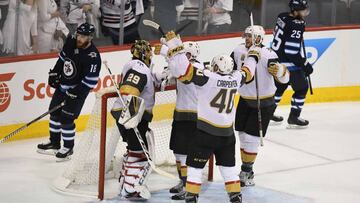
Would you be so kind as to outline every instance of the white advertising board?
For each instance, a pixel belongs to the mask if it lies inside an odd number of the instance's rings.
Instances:
[[[41,114],[47,110],[53,90],[47,86],[48,70],[54,66],[57,58],[34,60],[0,64],[0,126],[27,122]],[[313,87],[327,87],[360,86],[360,68],[358,68],[358,61],[360,50],[360,29],[342,30],[310,32],[305,33],[305,42],[307,50],[307,55],[310,62],[314,63],[314,73],[312,76]],[[211,61],[212,57],[220,53],[230,54],[237,45],[244,41],[240,36],[236,38],[230,38],[200,41],[201,53],[199,59],[201,61]],[[122,67],[132,57],[127,49],[126,51],[120,51],[101,53],[102,60],[107,60],[114,74],[120,75]],[[95,90],[112,85],[111,81],[105,68],[103,67],[98,85]],[[89,114],[95,101],[94,93],[90,93],[81,114]],[[155,70],[159,70],[167,64],[160,56],[156,56],[152,59],[155,65]],[[272,39],[272,35],[267,35],[265,39],[265,45],[269,46]]]

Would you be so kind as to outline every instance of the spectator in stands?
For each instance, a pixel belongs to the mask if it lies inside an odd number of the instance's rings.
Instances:
[[[18,22],[16,24],[16,18],[17,0],[10,0],[8,14],[5,21],[3,29],[4,39],[3,52],[7,53],[15,53],[15,50],[17,55],[25,55],[39,52],[38,51],[37,32],[37,5],[36,0],[22,0],[20,1],[18,18]],[[17,35],[17,41],[14,40]],[[17,27],[14,25],[18,25]]]
[[[1,30],[3,26],[8,12],[9,2],[9,0],[0,0],[0,28]]]
[[[185,24],[190,22],[192,23],[181,32],[178,34],[181,34],[181,36],[187,36],[196,35],[198,18],[199,12],[199,0],[184,0],[184,10],[181,12],[179,22],[180,25],[178,26],[180,27]]]
[[[222,33],[228,32],[230,28],[232,22],[231,19],[229,12],[231,12],[233,8],[233,0],[207,0],[206,8],[205,8],[204,12],[207,17],[207,33],[209,34]]]
[[[83,23],[87,22],[96,26],[97,28],[98,23],[97,18],[100,17],[100,10],[99,12],[100,4],[100,0],[61,0],[60,3],[60,11],[62,15],[63,19],[65,19],[66,23],[67,26],[70,31],[70,33],[74,33],[79,25]]]
[[[102,17],[102,29],[105,35],[110,35],[111,38],[114,45],[119,44],[120,20],[121,21],[120,17],[121,9],[121,2],[124,0],[104,0],[101,5]],[[136,16],[140,15],[144,13],[143,0],[125,0],[124,21],[123,28],[124,26],[124,43],[132,43],[136,40],[140,38],[139,34],[137,29]]]
[[[47,53],[53,51],[58,51],[62,48],[63,44],[63,39],[68,35],[69,31],[66,27],[65,24],[60,17],[60,13],[57,6],[55,0],[38,0],[38,31],[39,53]]]

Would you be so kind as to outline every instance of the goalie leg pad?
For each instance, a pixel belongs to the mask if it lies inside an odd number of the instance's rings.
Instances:
[[[141,151],[131,151],[129,150],[127,159],[124,162],[124,172],[121,176],[122,181],[123,179],[123,187],[121,188],[120,195],[123,197],[128,198],[126,197],[133,198],[138,195],[140,199],[141,198],[145,199],[149,199],[151,195],[145,184],[151,172],[151,168],[146,158],[145,154]]]
[[[122,110],[118,123],[122,125],[127,129],[131,129],[136,127],[140,122],[142,118],[143,114],[145,110],[145,105],[144,100],[140,97],[134,96],[129,94],[126,98],[125,103],[126,107]]]

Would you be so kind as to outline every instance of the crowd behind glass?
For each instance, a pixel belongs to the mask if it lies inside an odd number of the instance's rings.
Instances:
[[[0,53],[2,57],[9,56],[56,52],[60,51],[68,34],[74,33],[78,25],[87,22],[94,24],[97,28],[94,40],[97,46],[126,44],[131,43],[140,38],[148,40],[159,39],[159,34],[155,31],[150,29],[141,23],[143,19],[150,19],[160,24],[164,31],[175,30],[183,26],[188,25],[181,32],[181,36],[189,36],[215,34],[241,31],[250,24],[247,10],[252,10],[255,18],[255,23],[271,29],[275,25],[276,16],[281,12],[287,11],[288,0],[0,0]],[[307,20],[307,26],[322,26],[360,23],[360,0],[311,0],[310,4],[311,12]]]

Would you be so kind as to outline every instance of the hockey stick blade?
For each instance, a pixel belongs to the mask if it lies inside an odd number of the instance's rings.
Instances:
[[[1,139],[0,138],[0,143],[2,143],[9,139],[16,134],[30,126],[32,124],[41,119],[47,115],[57,110],[65,105],[65,101],[64,101],[50,110],[44,113],[38,117],[34,119],[28,123],[24,125],[7,135]]]
[[[163,35],[165,35],[164,31],[162,29],[159,24],[158,24],[155,22],[150,20],[144,19],[143,22],[144,25],[151,27],[157,30]]]

